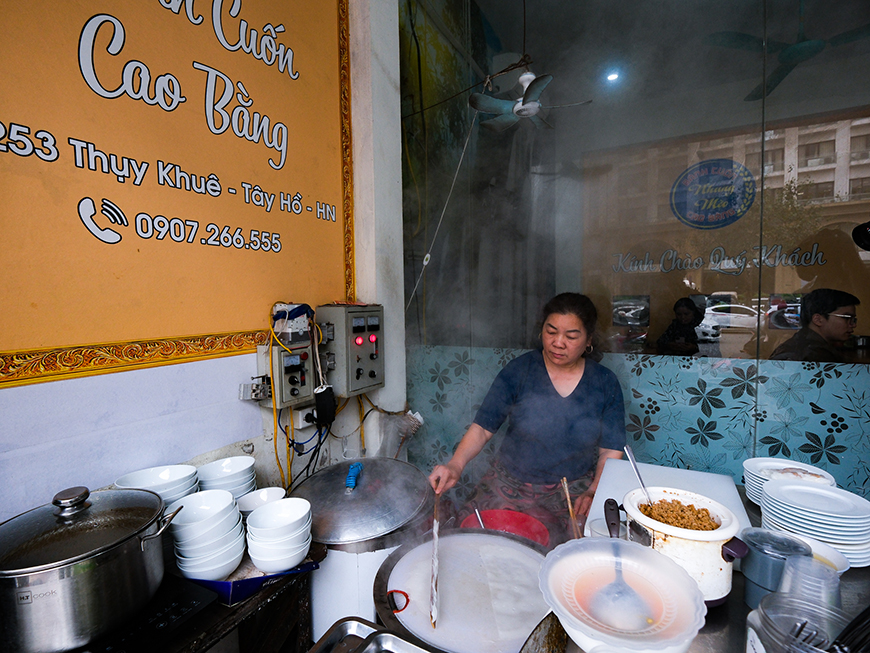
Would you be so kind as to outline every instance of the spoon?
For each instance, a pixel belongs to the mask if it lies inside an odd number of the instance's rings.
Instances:
[[[632,467],[637,479],[650,507],[652,508],[653,502],[640,474],[636,460],[630,445],[626,444],[624,450]]]
[[[630,632],[643,630],[649,627],[653,622],[650,608],[640,595],[623,578],[619,542],[613,542],[615,561],[615,580],[603,587],[591,598],[589,606],[591,615],[597,620],[616,629]],[[611,538],[619,538],[619,509],[615,499],[606,499],[604,507],[605,517]]]

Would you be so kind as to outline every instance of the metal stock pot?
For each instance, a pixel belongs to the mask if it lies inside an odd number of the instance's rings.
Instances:
[[[0,524],[0,639],[4,651],[19,653],[53,653],[83,646],[126,620],[150,600],[162,581],[164,571],[161,535],[175,514],[163,518],[164,503],[160,496],[148,490],[128,489],[89,492],[88,488],[76,487],[58,493],[51,504],[43,505]]]

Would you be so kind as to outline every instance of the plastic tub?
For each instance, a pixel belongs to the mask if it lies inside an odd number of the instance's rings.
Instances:
[[[545,546],[549,545],[549,532],[545,525],[537,519],[524,513],[512,510],[493,509],[480,511],[481,518],[486,529],[502,531],[521,536]],[[475,513],[465,518],[461,524],[461,528],[476,528],[481,526]]]
[[[706,611],[703,595],[698,585],[682,567],[663,554],[637,543],[617,539],[585,538],[570,541],[557,547],[547,555],[539,575],[540,588],[545,599],[573,641],[585,651],[591,651],[602,645],[633,652],[682,653],[688,649],[704,622]],[[620,630],[598,620],[591,614],[590,603],[597,592],[614,580],[617,551],[621,561],[624,579],[646,602],[652,615],[650,624],[638,630]]]

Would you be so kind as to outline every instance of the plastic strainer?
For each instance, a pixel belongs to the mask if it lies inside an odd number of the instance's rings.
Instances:
[[[557,547],[546,556],[539,575],[540,587],[545,600],[573,640],[584,650],[591,650],[602,644],[632,651],[653,651],[665,653],[676,653],[687,650],[698,631],[703,626],[706,612],[703,596],[697,584],[681,566],[659,552],[630,541],[596,538],[586,538],[567,542]],[[615,554],[613,546],[618,546],[625,580],[646,600],[652,614],[651,622],[645,627],[632,632],[616,629],[595,619],[588,610],[588,601],[600,588],[613,581]]]

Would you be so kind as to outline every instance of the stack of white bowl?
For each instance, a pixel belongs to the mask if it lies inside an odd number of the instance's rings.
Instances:
[[[286,496],[286,492],[284,488],[280,487],[269,487],[255,490],[237,499],[237,504],[244,521],[257,508],[272,502],[282,499]]]
[[[255,459],[249,456],[237,456],[214,461],[198,468],[197,472],[201,490],[221,489],[230,492],[236,499],[256,489],[256,482],[254,465]]]
[[[170,527],[175,542],[176,562],[178,568],[185,577],[207,580],[222,580],[237,568],[245,552],[245,533],[240,513],[231,493],[225,490],[206,490],[184,497],[167,507],[167,513],[174,512],[178,507],[183,508],[172,520]]]
[[[295,567],[305,559],[311,543],[311,511],[309,502],[301,498],[291,497],[272,502],[257,508],[247,517],[247,531],[248,553],[255,566],[266,573],[279,573]]]
[[[150,490],[158,494],[166,504],[172,503],[190,494],[197,492],[199,488],[198,484],[197,469],[191,465],[168,465],[149,468],[132,472],[121,477],[115,481],[115,487],[123,489],[133,488]]]

